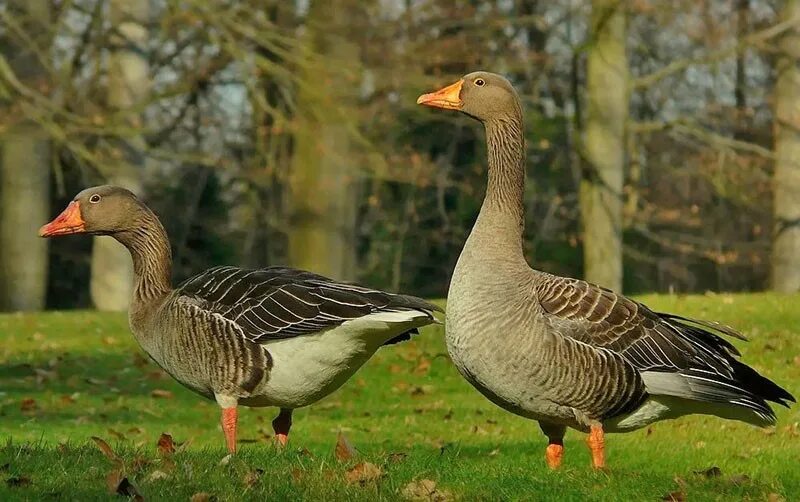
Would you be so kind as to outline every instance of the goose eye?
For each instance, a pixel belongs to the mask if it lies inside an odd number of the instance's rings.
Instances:
[[[485,81],[482,79],[479,78],[474,81],[475,85],[479,86],[483,86],[485,85]]]
[[[90,196],[89,201],[91,203],[97,203],[101,200],[101,196],[97,194],[94,194]]]

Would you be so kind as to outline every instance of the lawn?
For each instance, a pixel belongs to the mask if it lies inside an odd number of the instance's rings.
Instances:
[[[592,472],[582,434],[572,431],[567,434],[564,468],[550,473],[543,461],[545,440],[535,423],[512,415],[492,405],[461,379],[445,354],[442,327],[427,328],[415,341],[384,348],[342,389],[312,407],[296,411],[288,449],[280,450],[272,445],[270,423],[277,410],[240,408],[240,453],[226,458],[217,405],[184,390],[145,358],[129,334],[125,315],[84,312],[0,315],[0,500],[45,499],[91,500],[116,498],[115,490],[153,500],[234,500],[254,498],[276,500],[391,500],[417,497],[422,500],[660,500],[671,493],[692,500],[798,500],[800,496],[800,406],[778,410],[779,425],[770,431],[708,417],[692,417],[657,424],[632,434],[607,436],[608,472]],[[641,298],[656,309],[723,321],[742,330],[751,342],[736,342],[746,361],[800,397],[800,313],[797,296],[755,295],[653,296]],[[334,449],[340,432],[355,450],[338,458]],[[92,436],[102,439],[109,447],[105,454]],[[176,451],[165,436],[158,446],[162,432],[171,435]]]

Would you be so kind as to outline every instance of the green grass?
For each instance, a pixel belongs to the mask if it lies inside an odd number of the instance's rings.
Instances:
[[[442,327],[427,329],[413,342],[383,349],[346,386],[322,402],[296,412],[288,450],[279,452],[268,439],[275,410],[240,408],[240,453],[226,464],[217,406],[183,389],[145,359],[128,332],[125,316],[84,312],[0,316],[0,500],[53,498],[75,500],[111,499],[105,478],[117,468],[90,439],[91,435],[105,439],[124,463],[120,470],[147,500],[185,500],[202,491],[226,501],[245,498],[307,500],[398,500],[409,482],[426,479],[436,481],[439,496],[465,500],[657,500],[681,488],[691,500],[767,500],[773,493],[791,501],[800,497],[800,407],[778,410],[778,428],[766,432],[746,425],[707,417],[690,417],[654,425],[647,430],[607,437],[608,472],[592,472],[582,434],[572,431],[567,434],[565,464],[559,472],[547,471],[543,459],[545,440],[535,423],[504,412],[489,403],[460,378],[445,354]],[[800,396],[800,311],[797,296],[754,295],[652,296],[642,298],[654,308],[726,322],[748,334],[751,343],[738,343],[747,362],[770,376],[794,394]],[[347,484],[345,473],[362,460],[379,466],[385,474],[374,482]],[[339,430],[357,450],[356,459],[338,463],[333,452]],[[166,459],[155,448],[162,431],[171,434],[177,443],[190,442]],[[694,473],[716,465],[722,476],[710,477]],[[154,397],[153,390],[168,390],[172,396]]]

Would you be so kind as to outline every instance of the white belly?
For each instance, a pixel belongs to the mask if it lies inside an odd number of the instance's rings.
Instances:
[[[292,409],[309,405],[321,399],[339,388],[387,341],[412,328],[427,324],[431,321],[427,314],[415,311],[411,312],[374,314],[346,322],[335,328],[315,334],[268,342],[264,346],[272,357],[273,365],[266,382],[253,392],[253,397],[241,400],[242,404],[250,406],[275,406]]]

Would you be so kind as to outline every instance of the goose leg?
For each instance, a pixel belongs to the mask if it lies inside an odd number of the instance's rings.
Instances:
[[[539,423],[541,429],[548,438],[549,443],[546,449],[545,456],[547,464],[550,469],[557,469],[561,464],[564,453],[563,438],[567,427],[546,423]]]
[[[593,467],[596,469],[605,469],[605,455],[604,448],[605,444],[604,439],[604,434],[602,425],[590,425],[590,432],[587,438],[587,444],[591,450]]]
[[[284,408],[281,408],[277,417],[273,420],[272,424],[276,439],[281,446],[286,446],[288,442],[288,436],[292,423],[292,414],[293,410]]]
[[[236,431],[238,416],[237,408],[238,400],[234,397],[218,394],[214,396],[222,409],[221,416],[221,423],[226,442],[227,448],[229,453],[236,453]]]

